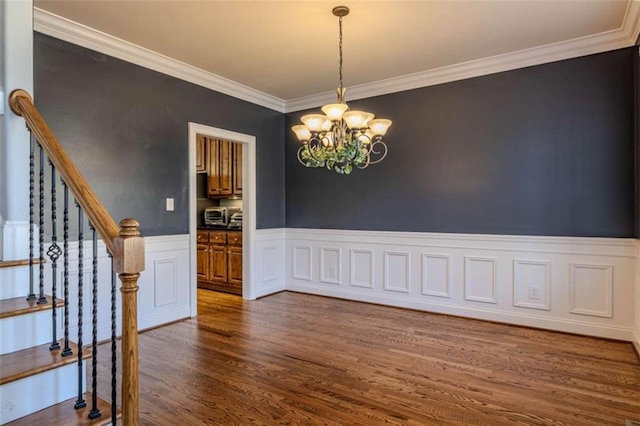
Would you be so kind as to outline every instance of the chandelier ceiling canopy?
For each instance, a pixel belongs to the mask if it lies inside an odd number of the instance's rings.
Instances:
[[[342,18],[348,15],[349,9],[345,6],[338,6],[333,8],[333,14],[339,18],[339,86],[337,90],[337,103],[325,105],[321,109],[324,114],[309,114],[301,117],[302,124],[293,126],[292,129],[302,145],[297,152],[298,160],[307,167],[324,167],[342,174],[350,174],[354,167],[363,169],[384,159],[387,153],[387,146],[382,139],[393,122],[387,119],[375,118],[374,114],[363,111],[351,111],[345,101],[345,94],[346,90],[343,86],[343,53],[342,49],[343,41]]]

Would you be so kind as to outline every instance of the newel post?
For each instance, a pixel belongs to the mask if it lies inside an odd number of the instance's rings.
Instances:
[[[139,425],[138,349],[137,298],[138,286],[137,282],[140,274],[144,269],[145,254],[144,247],[144,241],[138,230],[139,223],[134,219],[123,219],[120,223],[120,230],[118,236],[113,240],[114,246],[114,269],[119,275],[122,285],[121,289],[122,295],[122,404],[123,425],[128,426]]]

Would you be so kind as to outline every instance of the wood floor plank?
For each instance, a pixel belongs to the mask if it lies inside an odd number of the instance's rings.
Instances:
[[[46,303],[38,304],[36,300],[27,300],[26,297],[22,297],[0,300],[0,319],[14,316],[23,315],[28,313],[51,309],[52,305],[52,301],[51,296],[45,294]],[[56,301],[56,307],[60,307],[64,306],[64,300],[57,298]]]
[[[76,343],[70,342],[70,348],[73,355],[62,357],[60,349],[51,351],[49,350],[50,344],[46,344],[37,346],[6,354],[0,355],[0,385],[2,385],[69,364],[76,363],[78,358],[77,353],[78,349]],[[84,347],[82,356],[84,360],[92,356],[92,349]],[[63,346],[62,339],[59,346]]]
[[[149,425],[224,425],[228,424],[257,425],[515,425],[624,425],[625,419],[640,420],[640,362],[629,343],[564,334],[342,300],[285,292],[251,302],[234,295],[198,290],[199,317],[140,334],[140,359],[141,423]],[[108,371],[107,351],[99,351],[101,371]]]
[[[91,404],[92,393],[87,393],[84,397],[87,403],[86,407],[79,409],[74,408],[76,398],[71,399],[52,406],[32,414],[8,423],[9,426],[31,426],[54,425],[93,426],[99,426],[106,425],[111,423],[111,407],[110,403],[101,398],[97,397],[97,407],[100,412],[101,416],[92,420],[87,417],[92,407]],[[115,416],[118,420],[122,414],[118,412]]]

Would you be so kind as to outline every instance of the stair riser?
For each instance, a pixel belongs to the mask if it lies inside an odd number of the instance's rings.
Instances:
[[[4,424],[61,402],[77,396],[78,388],[78,364],[71,364],[66,366],[45,372],[0,386],[0,399],[1,403],[0,424]],[[82,378],[86,378],[86,365],[83,365]],[[83,379],[83,392],[87,389]]]
[[[52,313],[51,309],[37,312],[0,319],[0,354],[9,353],[35,346],[47,343],[52,341]],[[61,336],[62,309],[57,309],[57,334],[58,340]]]
[[[26,296],[29,291],[29,266],[18,266],[20,267],[0,268],[0,300]]]

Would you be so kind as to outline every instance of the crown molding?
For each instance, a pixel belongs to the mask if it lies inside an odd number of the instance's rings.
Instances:
[[[537,65],[609,51],[632,46],[637,42],[640,31],[640,1],[630,0],[622,24],[618,29],[565,41],[467,62],[364,84],[347,87],[347,97],[350,101],[430,86],[476,77]],[[285,113],[299,111],[335,102],[335,91],[330,91],[286,101]]]
[[[566,41],[504,54],[425,71],[354,86],[348,88],[348,99],[354,100],[372,97],[476,77],[624,48],[635,44],[640,34],[640,1],[630,0],[622,24],[618,29]],[[38,8],[34,8],[34,30],[44,34],[136,64],[276,111],[286,113],[313,108],[335,101],[335,90],[289,100],[284,100],[195,67]]]
[[[59,16],[38,8],[34,8],[34,30],[43,34],[111,56],[156,71],[169,75],[218,92],[280,112],[285,112],[285,101],[281,99],[187,64],[89,27]]]

